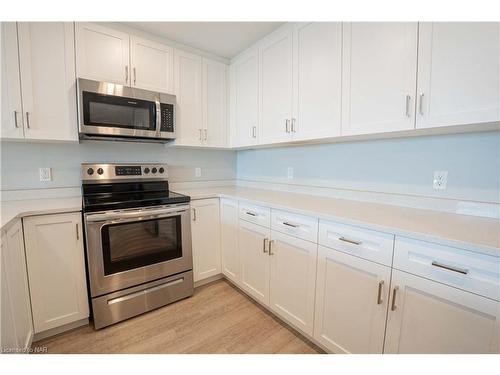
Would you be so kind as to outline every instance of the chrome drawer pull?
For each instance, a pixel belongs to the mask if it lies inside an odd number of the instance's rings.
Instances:
[[[270,241],[269,242],[269,255],[271,256],[275,254],[273,253],[272,252],[272,244],[276,241],[272,240]]]
[[[384,283],[384,282],[385,281],[381,280],[378,285],[378,289],[377,304],[379,305],[383,303],[382,296],[382,291]]]
[[[432,266],[433,266],[441,268],[455,272],[466,275],[468,274],[469,270],[455,267],[450,266],[440,263],[436,261],[431,262]]]
[[[397,286],[395,286],[393,290],[392,303],[391,307],[391,311],[395,311],[397,307],[396,304],[396,296],[397,290],[400,288]]]
[[[342,236],[342,237],[337,238],[341,241],[356,245],[361,245],[362,243],[362,241],[358,241],[346,238]]]
[[[246,214],[254,217],[257,216],[255,213],[251,212],[248,212],[247,210]]]
[[[283,222],[283,226],[284,225],[294,228],[298,228],[299,226],[299,225],[288,223],[290,222]]]
[[[264,238],[263,241],[263,253],[267,253],[268,252],[266,247],[268,239],[269,238]]]

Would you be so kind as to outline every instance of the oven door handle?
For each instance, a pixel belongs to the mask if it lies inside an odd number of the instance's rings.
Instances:
[[[147,210],[135,210],[131,212],[118,212],[114,211],[110,212],[94,214],[88,214],[84,217],[87,222],[107,222],[111,221],[114,222],[137,221],[174,216],[187,212],[189,210],[189,206],[179,206],[175,207],[153,210],[145,209]]]

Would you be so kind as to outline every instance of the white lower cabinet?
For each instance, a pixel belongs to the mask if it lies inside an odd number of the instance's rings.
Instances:
[[[269,306],[270,276],[270,268],[268,250],[268,243],[271,234],[269,228],[263,227],[240,219],[238,236],[240,255],[240,267],[241,287],[251,296],[266,306]]]
[[[193,270],[195,282],[217,275],[221,273],[220,236],[219,198],[205,199],[195,200],[191,202],[192,214],[191,226],[193,259]]]
[[[17,220],[5,233],[2,233],[1,244],[1,342],[1,348],[9,352],[9,349],[25,349],[30,347],[34,335],[26,266],[24,242],[21,220]]]
[[[239,283],[240,277],[240,260],[238,242],[238,220],[239,215],[238,208],[238,201],[225,199],[221,199],[220,204],[221,236],[221,256],[222,272],[227,278],[236,283]]]
[[[66,213],[27,217],[23,219],[25,233],[26,255],[35,333],[42,332],[87,318],[89,314],[86,279],[81,216],[80,212]]]
[[[320,245],[318,249],[318,267],[316,293],[314,338],[330,350],[337,353],[382,353],[383,347],[391,268],[328,248]]]
[[[393,270],[391,286],[391,299],[388,316],[385,349],[385,353],[500,353],[500,303],[493,300],[400,271]]]
[[[274,231],[271,231],[271,239],[269,248],[270,270],[270,308],[277,314],[291,324],[309,335],[313,334],[314,309],[316,274],[317,244]]]

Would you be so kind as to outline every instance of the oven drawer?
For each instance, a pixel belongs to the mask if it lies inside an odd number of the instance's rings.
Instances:
[[[272,229],[293,236],[316,243],[317,243],[318,227],[318,219],[313,217],[305,216],[284,211],[276,210],[272,210],[271,219],[271,225]]]
[[[319,244],[346,253],[365,259],[385,265],[391,266],[392,262],[394,239],[394,235],[349,225],[326,221],[321,220],[319,227]]]
[[[270,228],[270,218],[271,214],[270,212],[270,208],[251,204],[239,201],[239,218],[243,220],[247,221],[266,227]]]
[[[395,243],[394,268],[468,291],[500,301],[500,258],[455,248],[398,236]]]
[[[99,329],[123,320],[160,307],[175,301],[191,296],[193,293],[193,271],[189,271],[149,283],[92,299],[94,322],[95,329]]]

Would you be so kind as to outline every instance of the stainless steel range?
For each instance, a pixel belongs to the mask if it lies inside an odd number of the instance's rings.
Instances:
[[[86,241],[87,263],[95,329],[98,329],[189,296],[193,295],[192,251],[191,246],[189,197],[168,191],[167,166],[163,164],[82,164],[82,188]]]

